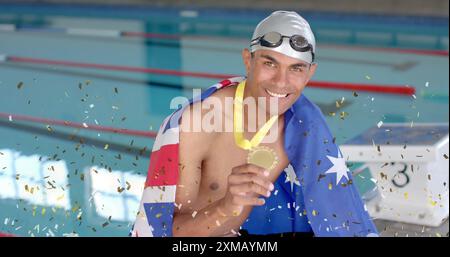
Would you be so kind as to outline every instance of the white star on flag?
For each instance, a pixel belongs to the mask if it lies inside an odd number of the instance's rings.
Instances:
[[[291,184],[291,192],[293,192],[293,185],[295,184],[299,186],[300,186],[300,184],[295,172],[291,164],[287,165],[289,166],[283,171],[286,173],[286,178],[285,183],[290,182]]]
[[[328,159],[332,162],[333,166],[328,169],[325,173],[327,174],[332,173],[336,173],[336,185],[338,185],[340,180],[343,178],[341,177],[346,177],[348,181],[348,174],[347,174],[349,171],[348,167],[346,165],[345,161],[340,152],[339,150],[338,152],[338,158],[332,157],[334,156],[328,156],[327,154]]]

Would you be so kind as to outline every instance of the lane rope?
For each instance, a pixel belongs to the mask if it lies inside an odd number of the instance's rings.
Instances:
[[[75,28],[53,27],[48,26],[44,27],[40,26],[33,26],[29,25],[25,26],[18,26],[14,24],[8,24],[0,24],[0,31],[11,32],[35,32],[56,33],[77,36],[104,37],[114,38],[127,37],[149,38],[171,40],[180,40],[183,38],[188,38],[192,40],[219,39],[223,40],[224,39],[228,40],[233,39],[236,41],[245,39],[237,38],[233,38],[221,36],[195,35],[169,34],[132,31],[127,31],[103,29]],[[406,48],[373,47],[367,46],[349,46],[339,45],[323,44],[322,47],[326,46],[341,49],[355,49],[371,51],[393,52],[398,53],[421,55],[449,57],[449,51],[447,50],[412,49]]]
[[[0,54],[0,62],[25,63],[43,65],[52,65],[72,67],[119,71],[154,74],[173,76],[190,77],[213,79],[218,79],[222,80],[232,77],[241,76],[234,74],[220,74],[200,72],[192,72],[155,68],[139,67],[105,64],[100,64],[80,62],[44,59],[40,58],[36,58],[13,56],[4,55]],[[395,85],[379,85],[375,84],[353,83],[332,82],[318,81],[310,81],[307,87],[320,88],[334,90],[347,90],[371,92],[385,94],[389,94],[406,95],[410,96],[415,94],[415,88],[407,85],[403,86]]]
[[[23,121],[36,123],[48,125],[53,125],[69,127],[80,129],[83,129],[97,131],[120,134],[136,136],[152,138],[156,138],[157,133],[152,131],[144,131],[127,129],[110,127],[106,126],[101,126],[93,124],[80,123],[68,121],[58,120],[43,118],[35,117],[24,115],[0,112],[0,118],[7,119],[11,122],[15,121],[15,120],[19,121]]]

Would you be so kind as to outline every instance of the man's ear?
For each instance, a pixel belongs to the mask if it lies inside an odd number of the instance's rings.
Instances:
[[[306,85],[313,76],[314,75],[318,65],[315,63],[313,64],[311,64],[310,69],[308,75],[308,77],[306,83]]]
[[[246,70],[246,74],[248,75],[250,71],[251,63],[252,56],[251,55],[250,51],[246,48],[242,50],[242,56],[243,62],[245,66]]]

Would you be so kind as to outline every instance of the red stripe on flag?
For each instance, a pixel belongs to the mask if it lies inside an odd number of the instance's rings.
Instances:
[[[178,160],[179,162],[178,154],[179,144],[170,144],[170,145],[161,146],[160,150],[153,152],[150,157],[150,163],[147,177],[145,187],[150,186],[155,186],[176,185],[178,180]]]

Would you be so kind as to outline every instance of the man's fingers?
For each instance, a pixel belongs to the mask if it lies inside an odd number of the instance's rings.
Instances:
[[[258,174],[263,176],[268,177],[269,173],[268,171],[263,168],[253,164],[245,164],[233,168],[232,170],[232,174],[251,173]]]
[[[272,182],[266,177],[262,177],[259,175],[252,173],[246,173],[244,174],[234,174],[230,175],[228,181],[230,185],[235,185],[245,183],[252,183],[252,182],[261,186],[265,188],[266,190],[271,191],[275,188]]]
[[[237,185],[230,186],[230,192],[234,195],[243,195],[247,193],[254,193],[267,197],[271,196],[270,195],[270,191],[264,187],[259,185],[258,184],[249,182],[250,183],[245,183]]]
[[[238,196],[233,196],[232,202],[234,205],[243,206],[260,206],[265,204],[265,200],[261,198],[254,197]]]

